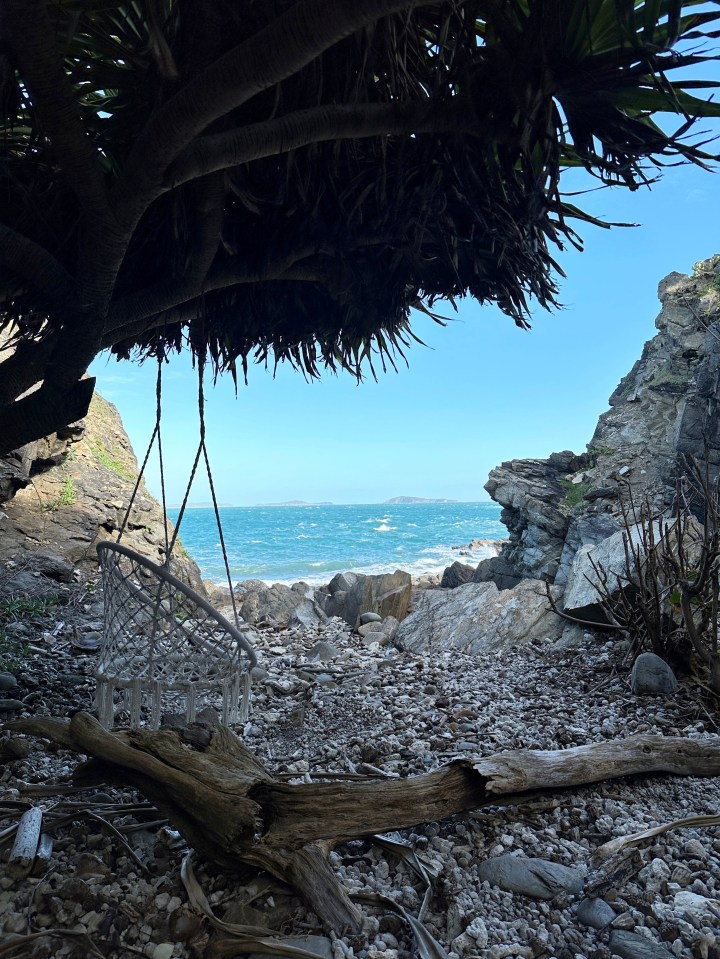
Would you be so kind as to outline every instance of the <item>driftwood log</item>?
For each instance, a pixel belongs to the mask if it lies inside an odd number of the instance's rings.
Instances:
[[[135,786],[154,803],[199,853],[225,867],[257,866],[294,887],[328,928],[357,930],[361,917],[329,865],[327,854],[334,845],[347,839],[434,821],[491,803],[508,802],[522,793],[555,790],[641,773],[666,773],[697,776],[720,776],[720,736],[700,741],[643,734],[619,740],[553,751],[517,750],[498,753],[489,757],[455,761],[430,773],[412,778],[290,784],[276,780],[231,731],[223,727],[194,724],[184,729],[106,731],[92,716],[79,712],[71,720],[33,719],[9,723],[13,730],[45,738],[93,758],[79,770],[96,780],[111,779]]]

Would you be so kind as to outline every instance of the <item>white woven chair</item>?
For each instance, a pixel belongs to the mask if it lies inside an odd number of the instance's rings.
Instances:
[[[221,722],[226,725],[246,719],[249,711],[250,671],[258,662],[248,638],[214,609],[210,603],[162,566],[157,565],[128,547],[112,542],[101,542],[97,548],[102,574],[105,608],[104,637],[96,670],[96,705],[100,722],[106,729],[114,725],[116,693],[129,714],[129,726],[159,728],[163,712],[184,713],[187,722],[194,721],[197,711],[205,705],[220,705]]]

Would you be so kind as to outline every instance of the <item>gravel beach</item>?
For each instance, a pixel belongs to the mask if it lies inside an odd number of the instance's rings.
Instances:
[[[491,806],[440,822],[428,822],[384,840],[357,839],[331,853],[332,866],[351,894],[382,894],[416,916],[433,939],[418,940],[403,917],[381,902],[361,901],[365,921],[361,937],[324,936],[317,921],[288,890],[263,874],[233,876],[193,856],[194,874],[215,916],[227,922],[269,927],[301,947],[331,959],[403,959],[412,955],[532,959],[595,959],[685,956],[700,959],[720,958],[720,827],[677,828],[647,841],[629,858],[626,873],[607,888],[593,881],[593,852],[602,843],[681,818],[718,813],[720,784],[716,778],[635,777],[526,798],[520,804]],[[520,748],[555,749],[618,738],[645,731],[696,738],[716,737],[720,723],[717,707],[691,679],[680,677],[679,692],[667,697],[635,696],[629,689],[630,662],[618,644],[587,634],[578,647],[553,651],[540,643],[486,656],[447,652],[421,657],[366,642],[335,618],[319,629],[260,629],[255,640],[259,659],[250,719],[235,730],[272,772],[297,781],[336,775],[413,776],[458,758]],[[14,877],[3,864],[0,891],[1,954],[34,957],[202,957],[255,951],[248,946],[227,952],[227,936],[192,904],[180,872],[188,847],[142,796],[116,785],[80,786],[71,779],[79,758],[62,749],[6,731],[0,740],[0,833],[6,858],[19,815],[31,805],[41,807],[54,842],[51,854],[29,877]],[[63,716],[92,707],[94,655],[83,650],[97,635],[102,617],[100,589],[94,581],[60,585],[62,605],[19,616],[6,630],[2,717]],[[510,862],[510,880],[497,866]],[[418,861],[432,888],[417,874]]]

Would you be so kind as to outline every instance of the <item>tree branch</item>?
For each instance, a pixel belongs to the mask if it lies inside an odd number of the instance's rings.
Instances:
[[[337,249],[307,245],[293,250],[283,256],[257,267],[252,268],[235,260],[218,264],[208,273],[203,283],[191,284],[173,278],[120,299],[111,306],[100,349],[107,349],[120,342],[158,327],[190,322],[198,315],[199,305],[196,301],[205,293],[244,284],[273,281],[321,282],[329,287],[330,279],[326,268],[312,258],[318,256],[330,258],[339,256]],[[349,253],[380,244],[388,245],[404,242],[403,237],[384,234],[356,237]]]
[[[517,801],[518,794],[557,790],[624,776],[662,772],[678,775],[713,776],[720,774],[720,737],[698,740],[643,734],[561,750],[515,750],[457,761],[425,774],[402,779],[286,784],[275,778],[228,728],[194,724],[183,729],[105,731],[93,716],[80,712],[62,726],[55,720],[30,719],[12,722],[5,728],[47,738],[94,758],[82,774],[118,778],[137,787],[153,801],[199,853],[228,868],[247,863],[265,869],[294,888],[330,929],[357,928],[359,916],[350,909],[346,894],[326,864],[325,850],[341,841],[439,819],[485,805]],[[205,731],[204,745],[198,745],[197,728]]]
[[[76,294],[74,282],[60,262],[46,249],[27,237],[4,224],[0,222],[0,262],[33,287],[36,292],[46,301],[48,306],[65,310],[76,306]]]
[[[196,299],[205,293],[237,285],[277,279],[297,279],[297,276],[289,276],[288,271],[297,263],[308,258],[318,251],[314,248],[307,247],[299,250],[294,250],[286,256],[267,263],[260,267],[235,262],[217,264],[200,281],[192,274],[189,280],[170,279],[123,298],[112,305],[109,311],[103,341],[104,348],[127,337],[129,327],[137,328],[138,333],[162,324],[156,321],[145,327],[138,324]],[[302,279],[311,279],[306,274]],[[166,316],[161,322],[167,322]]]
[[[31,96],[33,108],[39,119],[43,131],[49,139],[65,179],[78,198],[83,209],[94,216],[106,216],[109,209],[98,155],[87,137],[78,107],[77,99],[63,64],[55,39],[55,32],[48,17],[46,0],[4,0],[3,18],[23,80]]]
[[[249,125],[233,131],[199,138],[188,147],[168,169],[165,182],[168,189],[205,174],[323,141],[369,137],[380,135],[458,131],[468,127],[461,120],[471,114],[460,109],[458,100],[439,104],[427,100],[423,102],[346,105],[328,105],[297,111],[280,118]]]
[[[301,0],[272,23],[232,49],[191,80],[156,112],[141,132],[128,162],[125,174],[114,188],[111,200],[120,217],[132,225],[162,189],[163,178],[168,167],[185,147],[211,123],[260,93],[296,73],[318,56],[341,40],[383,17],[402,11],[430,4],[433,0]]]

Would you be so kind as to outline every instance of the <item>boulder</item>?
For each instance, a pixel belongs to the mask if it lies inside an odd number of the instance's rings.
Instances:
[[[313,598],[314,590],[309,584],[303,581],[294,582],[290,587],[292,591],[297,593],[304,598]]]
[[[330,582],[327,588],[330,594],[334,594],[339,591],[348,592],[358,580],[358,574],[350,572],[336,574]]]
[[[678,687],[677,679],[669,665],[659,656],[651,652],[644,652],[637,657],[632,667],[630,682],[632,692],[637,695],[671,694],[676,692]]]
[[[615,912],[603,899],[597,898],[585,898],[578,904],[576,913],[578,922],[585,926],[597,929],[603,929],[612,922],[615,917]]]
[[[335,645],[325,640],[320,640],[306,653],[309,660],[317,659],[321,662],[329,662],[338,658],[342,655],[342,651]]]
[[[371,575],[353,574],[338,574],[328,585],[328,598],[325,603],[324,610],[328,616],[339,616],[354,630],[361,624],[363,614],[375,613],[382,619],[391,615],[400,622],[407,615],[410,604],[412,585],[410,574],[400,570],[390,574]]]
[[[580,869],[537,858],[529,858],[507,854],[487,860],[477,867],[478,878],[481,882],[486,881],[508,891],[519,893],[535,899],[548,900],[563,892],[579,896],[584,886],[584,874]]]
[[[265,581],[257,579],[250,579],[237,582],[233,588],[235,593],[239,595],[250,592],[256,592],[267,588],[267,584]]]
[[[431,590],[422,594],[416,609],[399,625],[394,643],[402,649],[414,652],[436,649],[460,648],[470,653],[497,648],[510,648],[516,644],[538,639],[556,642],[562,635],[566,622],[549,609],[544,582],[525,580],[513,589],[500,591],[493,583],[469,583],[452,590]]]
[[[602,585],[598,570],[603,571],[607,578],[607,585],[612,595],[618,594],[628,573],[625,542],[627,534],[621,530],[593,545],[582,546],[576,553],[569,570],[563,600],[564,611],[574,617],[591,622],[607,622],[602,608],[598,588]],[[643,541],[640,527],[636,525],[630,528],[631,543],[635,548]]]
[[[386,616],[382,621],[382,631],[388,638],[390,642],[395,639],[400,624],[396,617],[392,616]]]
[[[38,552],[34,554],[34,566],[40,573],[49,578],[61,582],[68,583],[74,581],[74,574],[75,570],[73,565],[63,558],[51,553]]]
[[[378,613],[372,612],[366,612],[361,614],[360,619],[361,624],[364,625],[371,623],[378,623],[382,622],[382,617]]]
[[[616,929],[611,932],[610,947],[612,953],[624,959],[674,959],[674,953],[664,945],[656,940],[637,933]]]
[[[238,612],[244,621],[253,625],[263,621],[269,621],[279,625],[287,625],[291,616],[300,605],[305,602],[302,596],[284,584],[275,584],[262,589],[249,591],[241,597]]]
[[[300,601],[290,613],[287,620],[288,627],[314,628],[327,624],[328,618],[322,608],[311,599],[305,597],[298,591],[293,588],[290,589],[295,595],[300,597]]]
[[[316,593],[316,599],[323,610],[328,617],[336,617],[343,618],[344,609],[347,596],[347,592],[343,590],[338,590],[333,593]]]
[[[475,567],[456,561],[444,570],[440,584],[440,587],[446,589],[452,589],[471,581],[475,572]]]

